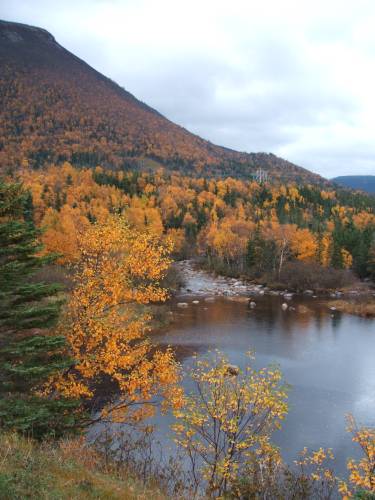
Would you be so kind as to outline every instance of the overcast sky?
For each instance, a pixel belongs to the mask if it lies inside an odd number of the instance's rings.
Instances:
[[[229,1],[213,0],[0,0],[0,18],[40,26],[51,32],[58,42],[173,121],[215,143],[246,152],[271,152],[328,177],[347,174],[375,174],[375,0],[233,0]]]

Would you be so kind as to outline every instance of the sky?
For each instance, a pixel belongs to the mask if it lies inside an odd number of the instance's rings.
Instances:
[[[241,151],[252,152],[271,152],[329,178],[339,175],[360,174],[375,174],[375,4],[374,0],[200,0],[0,0],[0,18],[40,26],[51,32],[59,43],[170,119],[211,142]]]

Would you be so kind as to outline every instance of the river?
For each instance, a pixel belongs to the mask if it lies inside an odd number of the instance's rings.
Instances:
[[[212,295],[218,291],[217,282],[204,273],[195,272],[189,269],[184,292],[170,303],[174,319],[169,328],[155,339],[158,343],[174,347],[184,369],[191,364],[193,354],[206,355],[210,350],[217,349],[226,354],[232,363],[243,367],[248,361],[245,353],[250,350],[255,351],[255,366],[259,368],[275,362],[280,366],[286,382],[291,386],[289,394],[289,412],[282,429],[274,435],[274,442],[279,445],[286,460],[290,463],[304,446],[317,450],[320,446],[332,448],[336,457],[335,470],[339,473],[344,473],[346,460],[349,456],[358,457],[358,451],[346,429],[345,414],[352,413],[360,424],[375,426],[375,321],[345,314],[330,310],[325,300],[311,296],[293,296],[286,301],[285,297],[263,293],[259,288],[247,290],[256,305],[252,309],[232,292],[236,289],[233,279],[226,290],[222,278],[220,283],[221,291],[228,296]],[[163,441],[168,433],[166,422],[158,420]],[[281,308],[284,303],[288,304],[288,310]],[[189,389],[187,380],[184,385]]]

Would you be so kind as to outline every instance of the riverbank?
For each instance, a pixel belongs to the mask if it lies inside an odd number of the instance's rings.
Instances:
[[[178,261],[174,264],[176,271],[181,275],[181,280],[184,284],[175,293],[176,297],[192,295],[199,296],[206,296],[210,295],[214,296],[231,297],[246,297],[250,298],[257,295],[268,295],[283,296],[287,299],[295,295],[302,295],[322,298],[337,299],[345,297],[367,297],[372,298],[375,296],[375,292],[370,290],[367,285],[360,283],[353,287],[346,289],[329,290],[319,291],[307,289],[300,293],[287,289],[282,290],[245,280],[227,277],[215,274],[207,271],[200,268],[197,263],[191,260]]]
[[[218,275],[202,269],[192,260],[178,261],[174,265],[176,270],[182,278],[183,285],[175,294],[177,297],[186,295],[205,296],[209,295],[220,296],[250,296],[251,294],[258,293],[264,294],[265,288],[261,285],[246,282],[242,280]]]
[[[328,304],[336,310],[342,312],[349,314],[360,316],[368,318],[375,318],[375,298],[359,302],[357,301],[351,302],[347,300],[341,300],[332,301]]]

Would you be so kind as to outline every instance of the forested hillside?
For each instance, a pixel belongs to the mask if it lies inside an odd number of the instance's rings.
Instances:
[[[47,164],[68,161],[77,166],[102,166],[108,168],[154,168],[162,165],[187,174],[225,176],[248,178],[260,168],[273,180],[315,182],[324,182],[319,176],[271,154],[261,153],[244,154],[211,144],[168,120],[59,45],[49,33],[41,29],[15,23],[0,21],[0,93],[1,97],[0,118],[0,168],[4,170],[25,165],[35,168],[40,168]]]
[[[354,269],[361,278],[374,274],[374,256],[375,198],[346,191],[325,190],[313,185],[274,185],[230,178],[220,179],[193,178],[176,173],[168,174],[162,169],[151,174],[125,171],[114,172],[98,167],[94,169],[76,169],[67,162],[60,166],[52,166],[41,171],[24,169],[22,178],[31,191],[34,205],[34,218],[38,226],[46,228],[42,238],[47,250],[62,253],[61,262],[74,262],[78,253],[77,238],[93,221],[103,222],[112,214],[123,213],[132,227],[139,231],[153,234],[159,238],[173,240],[175,258],[199,256],[211,267],[222,272],[260,276],[267,272],[279,275],[288,261],[295,261],[340,269]]]

